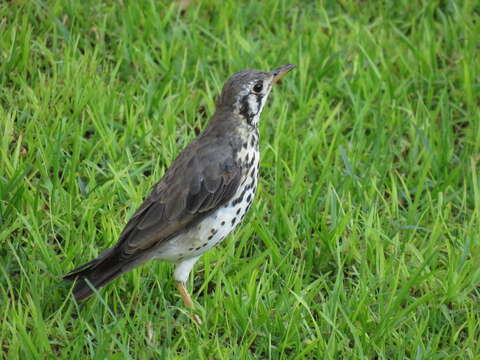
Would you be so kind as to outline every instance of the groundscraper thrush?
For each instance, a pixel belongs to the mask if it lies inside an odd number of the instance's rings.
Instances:
[[[225,84],[216,106],[216,111],[203,132],[184,149],[166,171],[162,179],[153,187],[152,191],[126,225],[116,245],[102,253],[98,257],[66,275],[64,279],[76,281],[73,292],[77,301],[85,299],[98,289],[122,274],[152,259],[164,260],[175,264],[174,278],[185,304],[192,308],[192,301],[185,286],[186,281],[193,266],[203,253],[221,242],[241,221],[251,206],[257,187],[259,172],[259,118],[274,83],[278,82],[295,65],[286,65],[269,72],[250,70],[243,70],[233,75]],[[195,322],[200,323],[200,318],[194,314]]]

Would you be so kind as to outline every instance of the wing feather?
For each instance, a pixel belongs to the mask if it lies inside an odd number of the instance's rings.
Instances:
[[[197,146],[197,149],[182,152],[161,180],[154,186],[153,190],[127,224],[116,247],[124,260],[133,259],[149,249],[187,230],[224,204],[228,202],[235,193],[239,186],[241,178],[241,169],[235,164],[232,151],[220,151],[212,152],[212,148]],[[195,142],[190,145],[195,147]]]

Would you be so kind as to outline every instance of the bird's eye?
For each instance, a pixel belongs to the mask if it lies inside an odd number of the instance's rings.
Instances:
[[[263,88],[263,83],[259,82],[258,84],[257,82],[253,88],[253,91],[257,93],[261,92]]]

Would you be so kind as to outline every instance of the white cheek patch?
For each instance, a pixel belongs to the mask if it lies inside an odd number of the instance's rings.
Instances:
[[[254,115],[258,113],[259,109],[256,95],[252,94],[251,93],[248,97],[248,104],[252,114]]]

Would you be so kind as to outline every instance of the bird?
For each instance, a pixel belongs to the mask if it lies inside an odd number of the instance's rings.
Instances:
[[[186,307],[193,310],[193,302],[186,287],[186,283],[193,266],[204,253],[218,244],[237,227],[251,207],[258,185],[260,155],[259,148],[259,124],[260,116],[274,84],[280,81],[296,65],[288,64],[271,71],[263,71],[247,69],[237,72],[226,81],[216,104],[215,112],[202,132],[184,148],[127,223],[114,246],[102,252],[98,257],[66,274],[63,279],[74,281],[73,294],[76,301],[82,301],[119,276],[153,259],[163,260],[175,264],[174,279],[178,290]],[[203,321],[192,310],[194,321],[199,325]]]

